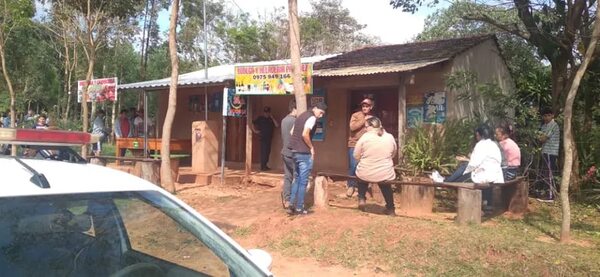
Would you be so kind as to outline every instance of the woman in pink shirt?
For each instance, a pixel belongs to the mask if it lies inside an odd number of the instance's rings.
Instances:
[[[502,169],[504,174],[504,180],[506,181],[515,179],[517,175],[521,162],[521,154],[519,146],[510,138],[511,130],[506,126],[500,126],[495,129],[495,136],[501,147],[506,164]]]
[[[359,179],[357,183],[358,187],[359,209],[363,210],[366,203],[366,192],[368,188],[368,183],[377,183],[382,193],[386,203],[386,207],[385,214],[395,216],[395,209],[392,189],[390,184],[381,184],[385,181],[394,180],[396,176],[394,168],[393,159],[396,155],[397,151],[397,146],[394,137],[383,129],[381,121],[375,117],[371,117],[366,120],[365,125],[367,132],[360,137],[355,146],[353,154],[358,163],[356,170],[356,175]]]

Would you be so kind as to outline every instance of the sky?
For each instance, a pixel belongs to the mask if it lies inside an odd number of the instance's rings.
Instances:
[[[376,36],[380,38],[383,44],[396,44],[409,42],[419,33],[423,30],[424,22],[426,16],[435,10],[424,8],[416,14],[404,13],[397,9],[393,9],[388,0],[342,0],[342,6],[346,8],[350,11],[350,15],[356,19],[359,23],[367,25],[363,32],[367,34]],[[287,0],[224,0],[229,7],[234,10],[243,11],[247,12],[256,19],[260,14],[265,14],[270,12],[277,7],[284,7],[287,12]],[[309,0],[298,0],[298,5],[299,13],[309,12],[311,8]],[[164,11],[159,16],[159,23],[162,31],[166,30],[168,25],[168,12]]]
[[[356,19],[361,24],[366,24],[367,26],[363,32],[367,34],[378,36],[384,44],[390,44],[403,43],[410,40],[423,30],[424,20],[426,16],[425,11],[419,14],[404,13],[397,9],[393,9],[388,0],[342,0],[342,6],[346,8],[350,11],[350,15]],[[235,3],[242,9],[254,15],[271,11],[273,7],[282,6],[287,10],[287,0],[226,0],[226,2]],[[298,0],[298,5],[299,13],[309,12],[311,8],[309,0]]]

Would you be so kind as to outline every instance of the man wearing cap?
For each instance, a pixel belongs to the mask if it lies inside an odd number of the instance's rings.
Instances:
[[[355,173],[357,165],[357,162],[353,155],[355,146],[360,137],[367,131],[365,125],[366,120],[372,116],[372,110],[374,106],[374,101],[366,96],[361,102],[361,109],[358,111],[352,114],[349,124],[350,132],[347,145],[348,147],[348,159],[349,163],[348,176],[356,176]],[[357,187],[357,180],[353,179],[349,179],[347,182],[347,188],[346,197],[352,197]]]
[[[308,181],[313,165],[315,154],[315,150],[311,141],[314,134],[317,119],[323,117],[327,108],[326,104],[322,102],[318,102],[310,109],[297,116],[291,131],[291,135],[288,146],[292,152],[295,169],[296,179],[293,181],[290,199],[289,213],[302,215],[308,213],[304,207],[304,198]]]
[[[273,130],[279,126],[278,123],[272,115],[271,112],[271,107],[265,106],[263,110],[263,115],[260,116],[253,121],[252,130],[255,133],[259,135],[260,145],[260,155],[261,171],[266,171],[271,169],[267,165],[269,159],[271,147],[272,138],[273,134]]]

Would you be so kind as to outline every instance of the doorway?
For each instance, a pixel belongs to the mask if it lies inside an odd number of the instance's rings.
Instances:
[[[348,117],[348,122],[353,112],[360,111],[360,103],[365,97],[369,97],[375,101],[375,106],[373,110],[374,115],[380,119],[385,130],[397,139],[398,135],[398,89],[393,87],[388,88],[352,90],[350,93],[350,105]]]

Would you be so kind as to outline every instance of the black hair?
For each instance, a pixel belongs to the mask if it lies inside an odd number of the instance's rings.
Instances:
[[[554,115],[554,110],[553,112],[552,108],[548,107],[546,107],[542,109],[542,111],[541,115],[546,115],[550,114]]]
[[[121,109],[120,114],[122,113],[126,113],[129,111],[126,109]]]
[[[492,133],[489,126],[486,124],[481,124],[475,129],[475,133],[481,135],[479,136],[483,139],[491,139],[492,137]]]
[[[327,105],[323,102],[318,102],[316,103],[311,107],[320,109],[322,110],[325,111],[327,110]]]

